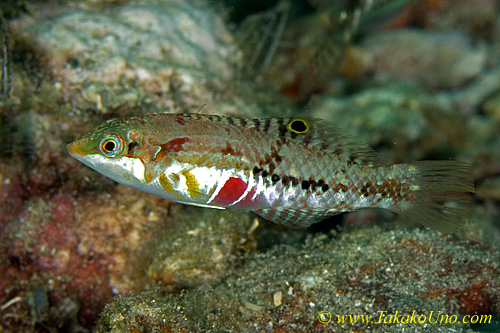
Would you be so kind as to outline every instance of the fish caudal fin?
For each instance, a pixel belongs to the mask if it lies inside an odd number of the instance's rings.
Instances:
[[[410,219],[428,227],[433,228],[445,233],[458,232],[465,225],[469,211],[466,205],[469,201],[469,197],[466,192],[474,192],[474,185],[470,165],[464,162],[450,161],[423,161],[408,164],[416,168],[416,183],[417,187],[413,204],[406,209],[402,209],[402,214]]]

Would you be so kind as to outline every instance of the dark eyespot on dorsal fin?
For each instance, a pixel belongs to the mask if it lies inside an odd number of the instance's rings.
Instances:
[[[278,118],[260,119],[259,124],[265,124],[256,129],[271,135],[277,135],[282,138],[300,144],[310,147],[314,147],[325,152],[332,153],[351,162],[359,161],[365,163],[384,164],[365,143],[357,139],[352,135],[328,122],[321,119],[306,117],[290,117],[286,118]]]
[[[289,130],[293,133],[298,134],[304,134],[309,130],[308,121],[304,119],[300,118],[295,118],[290,121],[287,126]]]

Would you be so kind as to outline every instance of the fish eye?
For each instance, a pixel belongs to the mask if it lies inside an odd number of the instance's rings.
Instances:
[[[302,119],[298,118],[295,119],[294,119],[288,124],[288,128],[291,132],[299,134],[302,134],[308,131],[308,125],[306,121]]]
[[[100,141],[99,146],[99,150],[104,156],[112,158],[112,157],[116,157],[118,154],[122,152],[123,148],[123,140],[118,135],[112,134],[111,134]]]

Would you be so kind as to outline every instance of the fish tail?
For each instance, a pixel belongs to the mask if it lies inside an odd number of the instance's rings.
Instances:
[[[409,206],[405,209],[401,209],[403,215],[414,221],[426,226],[433,228],[445,233],[451,233],[460,231],[467,221],[469,210],[467,206],[469,199],[467,192],[475,192],[471,169],[470,165],[464,162],[452,161],[423,161],[408,164],[409,168],[414,167],[416,171],[415,178],[415,183],[413,187],[414,195]]]

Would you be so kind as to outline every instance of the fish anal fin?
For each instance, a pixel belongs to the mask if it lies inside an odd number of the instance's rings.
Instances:
[[[265,208],[256,210],[254,212],[265,219],[280,225],[292,228],[305,228],[328,217],[338,214],[339,212],[335,210],[322,210],[300,209],[283,209]]]

